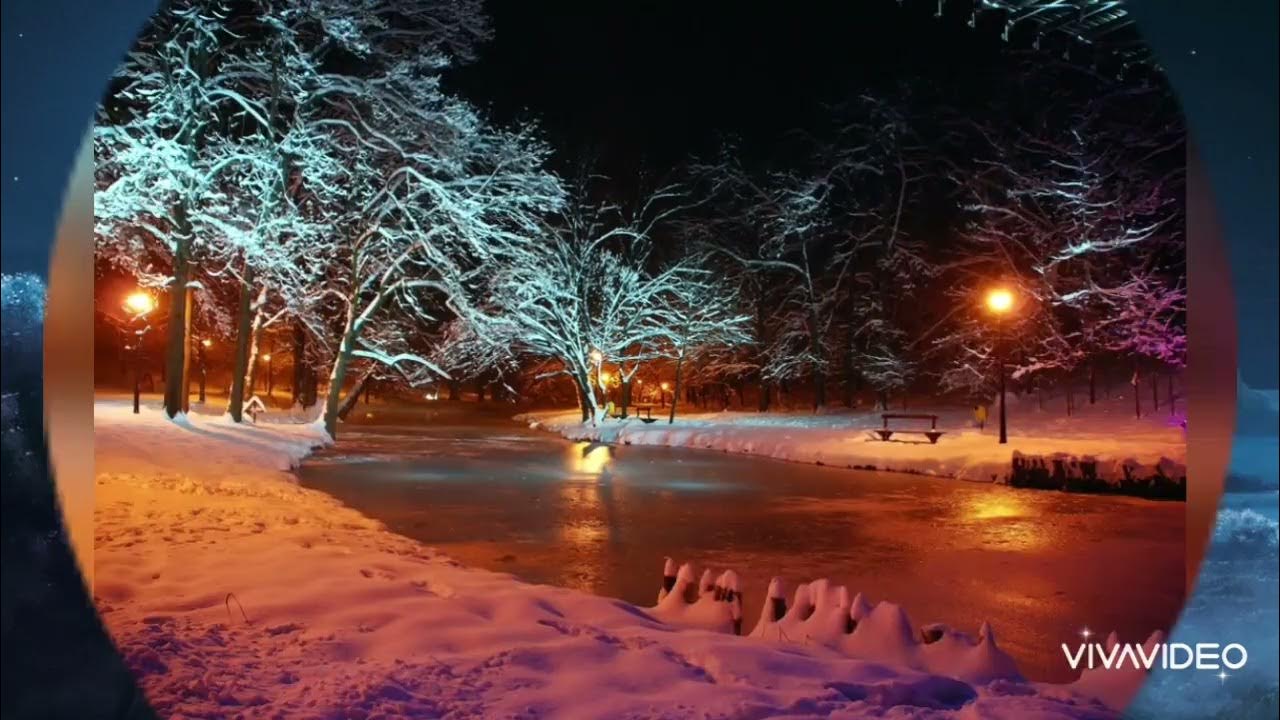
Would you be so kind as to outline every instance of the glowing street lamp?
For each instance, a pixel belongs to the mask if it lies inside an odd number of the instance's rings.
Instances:
[[[660,383],[660,406],[665,408],[665,398],[666,394],[670,389],[670,384],[664,381]]]
[[[994,316],[997,328],[996,348],[999,379],[999,444],[1007,444],[1006,393],[1006,377],[1004,351],[1004,326],[1003,319],[1013,311],[1015,303],[1015,295],[1009,288],[997,287],[988,291],[985,298],[985,304],[989,312]]]
[[[143,316],[151,312],[156,307],[153,299],[149,294],[139,291],[130,294],[126,297],[123,305],[125,310],[129,312],[135,319]]]
[[[209,338],[204,338],[200,340],[199,345],[196,350],[200,374],[199,387],[199,402],[203,404],[207,402],[207,396],[206,392],[207,386],[207,349],[213,345],[213,341]]]
[[[1014,296],[1012,292],[1005,288],[995,288],[988,292],[986,298],[986,305],[990,311],[999,317],[1009,312],[1013,309],[1014,301]]]
[[[133,328],[132,354],[133,366],[133,414],[140,414],[140,383],[142,343],[145,334],[148,328],[143,322],[146,316],[155,309],[155,303],[151,295],[142,291],[135,291],[125,297],[122,307],[131,317]]]
[[[262,356],[263,361],[267,364],[267,393],[268,397],[271,397],[273,392],[273,375],[272,356],[269,352]]]

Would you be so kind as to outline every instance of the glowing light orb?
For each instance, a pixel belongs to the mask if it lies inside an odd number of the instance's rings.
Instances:
[[[986,297],[986,305],[993,313],[1002,314],[1009,312],[1013,307],[1015,300],[1013,293],[1009,290],[1004,288],[999,288],[989,291]]]
[[[125,298],[124,305],[125,309],[136,316],[144,315],[150,312],[154,309],[155,305],[154,301],[149,294],[142,292],[136,292],[129,295]]]

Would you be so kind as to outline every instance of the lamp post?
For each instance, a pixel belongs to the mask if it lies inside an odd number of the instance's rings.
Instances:
[[[665,397],[670,388],[669,383],[663,381],[660,385],[660,407],[665,408]]]
[[[199,386],[199,402],[203,404],[206,403],[207,370],[207,349],[212,346],[212,340],[208,338],[203,338],[200,342],[197,348],[197,355],[199,366],[200,377]]]
[[[263,360],[267,366],[267,395],[270,399],[273,391],[272,362],[272,356],[269,352],[263,355]]]
[[[1005,288],[995,288],[988,292],[986,298],[986,306],[995,318],[997,330],[996,350],[999,378],[999,444],[1007,444],[1006,395],[1006,378],[1004,338],[1004,326],[1003,319],[1013,310],[1015,299],[1013,292]]]
[[[140,387],[141,355],[143,338],[149,327],[144,321],[146,317],[155,307],[154,301],[148,293],[138,291],[126,296],[123,305],[124,309],[130,316],[130,326],[133,341],[131,350],[133,369],[133,403],[132,410],[134,414],[140,414]]]

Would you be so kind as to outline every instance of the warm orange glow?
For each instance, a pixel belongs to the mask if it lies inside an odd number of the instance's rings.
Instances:
[[[126,310],[136,316],[141,316],[150,312],[154,309],[155,305],[154,301],[150,295],[144,292],[139,291],[131,294],[126,297],[124,304]]]
[[[609,383],[611,378],[609,373],[603,371],[599,373],[599,382],[603,385]]]
[[[643,382],[641,378],[636,378],[635,383],[637,385],[641,385]]]
[[[997,288],[989,291],[986,297],[986,304],[989,310],[998,314],[1004,314],[1012,310],[1015,298],[1013,293],[1009,290],[1005,288]]]
[[[662,382],[660,386],[663,391],[668,391],[670,388],[668,383],[666,382]]]
[[[264,354],[261,359],[265,362],[270,362],[271,358],[271,354]]]
[[[206,338],[201,340],[201,344],[206,348],[211,347],[213,343],[211,339]]]
[[[603,358],[602,353],[598,350],[592,350],[590,353],[590,358],[593,363],[598,364],[602,361]]]

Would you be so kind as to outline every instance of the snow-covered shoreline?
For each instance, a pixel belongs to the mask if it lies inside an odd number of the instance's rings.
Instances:
[[[867,644],[871,633],[901,626],[900,616],[884,603],[873,612],[834,588],[805,587],[819,611],[784,623],[817,623],[856,606],[869,620],[862,636],[844,635],[841,642],[797,644],[673,626],[664,621],[699,626],[712,600],[648,612],[622,602],[559,588],[526,584],[507,575],[468,569],[319,493],[299,486],[289,469],[328,438],[313,424],[281,422],[240,427],[220,417],[194,416],[172,423],[153,409],[133,417],[124,401],[99,401],[95,407],[97,485],[95,598],[109,631],[158,712],[168,717],[770,717],[926,717],[1114,718],[1103,705],[1060,687],[1006,679],[972,683],[903,667],[902,648],[925,648],[911,626],[897,644]],[[972,652],[962,635],[946,641],[970,662],[944,674],[972,676],[974,658],[990,654],[995,640],[986,630]],[[874,662],[847,656],[838,648],[851,641],[863,657],[897,649]]]
[[[970,411],[954,408],[910,410],[938,415],[938,429],[946,432],[935,445],[920,437],[918,442],[881,442],[872,432],[882,426],[881,413],[852,411],[823,413],[681,412],[671,425],[664,416],[649,424],[637,418],[601,420],[595,427],[582,422],[578,410],[543,411],[520,414],[514,419],[572,440],[689,448],[756,455],[784,461],[857,469],[922,474],[981,482],[1008,482],[1013,459],[1063,460],[1068,467],[1081,462],[1096,463],[1097,478],[1116,485],[1127,476],[1185,478],[1185,433],[1177,419],[1161,413],[1135,420],[1120,403],[1100,404],[1091,408],[1086,406],[1073,416],[1014,407],[1008,445],[998,445],[992,417],[984,431],[975,427]],[[907,422],[902,427],[924,427]]]

